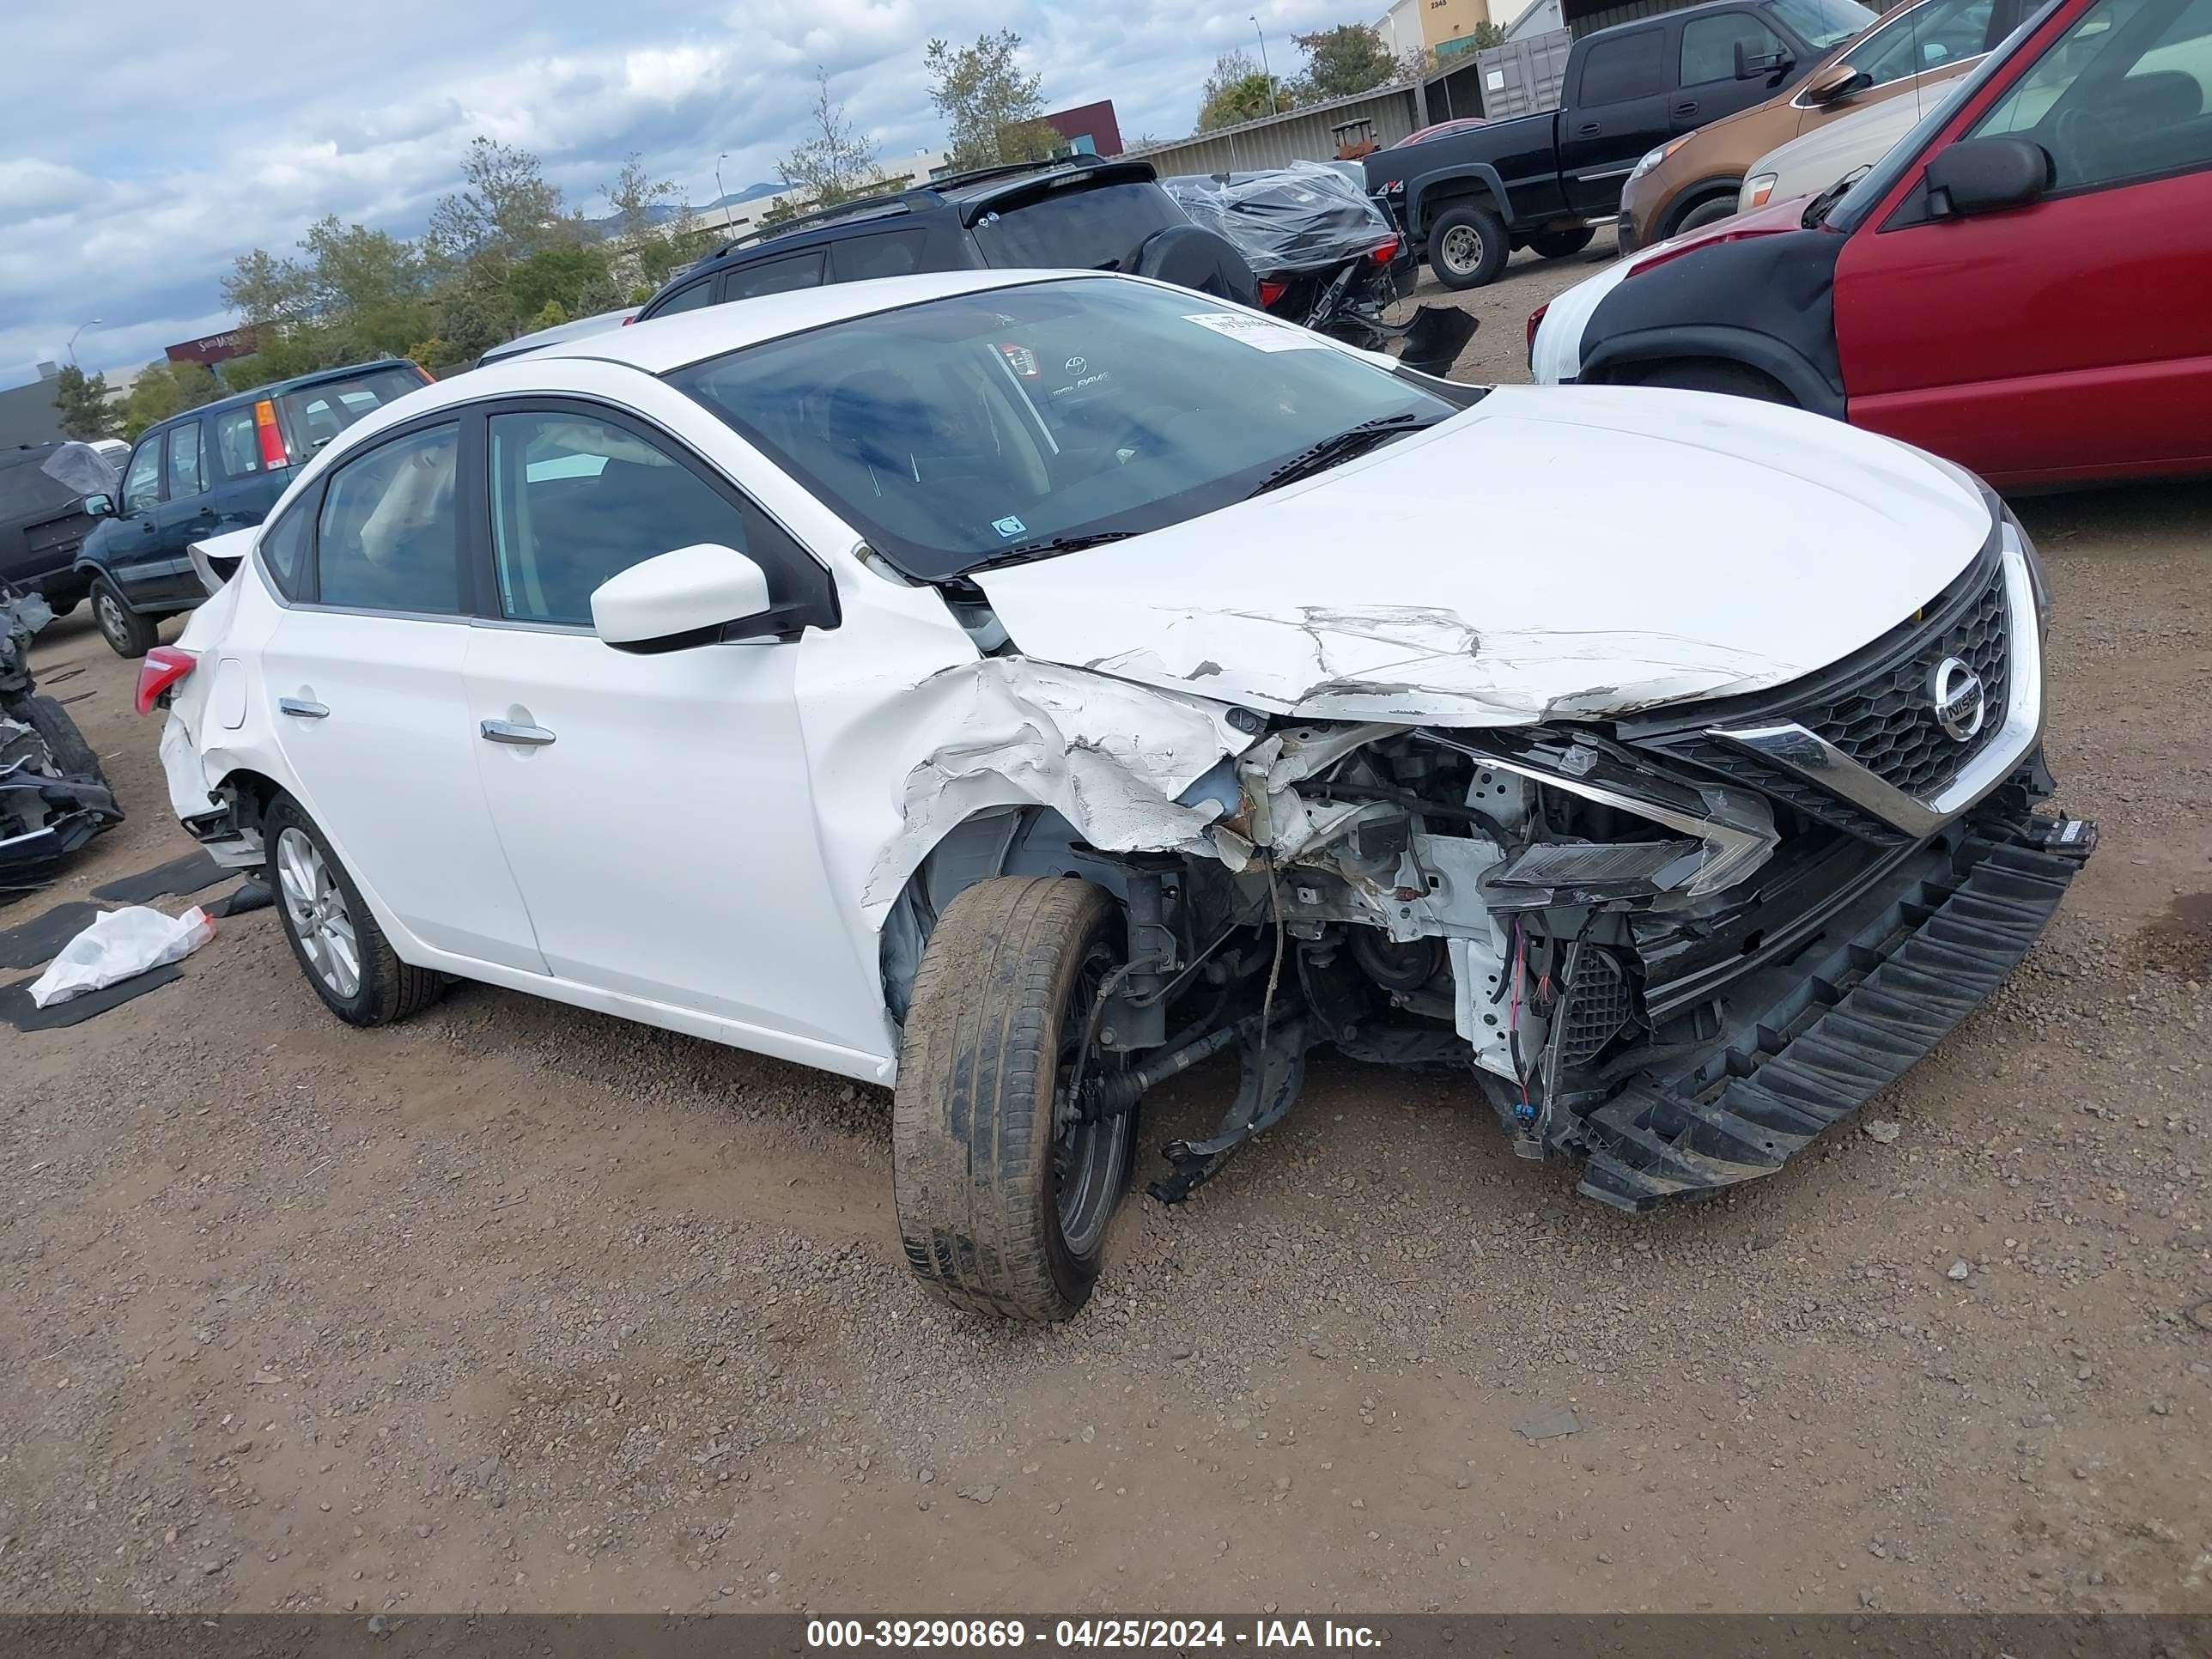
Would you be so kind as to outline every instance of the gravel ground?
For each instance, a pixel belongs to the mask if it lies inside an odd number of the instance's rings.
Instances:
[[[1323,1062],[1297,1115],[1179,1212],[1133,1199],[1118,1223],[1101,1294],[1070,1327],[1014,1331],[939,1310],[909,1283],[889,1216],[888,1097],[775,1062],[477,987],[389,1031],[346,1030],[313,1002],[267,911],[228,922],[178,982],[75,1030],[0,1040],[0,1609],[1235,1610],[2212,1609],[2212,1330],[2204,1188],[2212,1149],[2205,1059],[2212,925],[2212,488],[2166,485],[2027,501],[2057,590],[2050,745],[2067,805],[2100,817],[2105,842],[2045,940],[1990,1006],[1850,1128],[1734,1200],[1631,1219],[1575,1199],[1570,1164],[1518,1164],[1463,1090]],[[79,615],[55,627],[35,654],[101,750],[132,816],[56,888],[0,921],[184,851],[120,665]],[[1526,311],[1589,267],[1527,258],[1471,302],[1485,320],[1462,374],[1520,378]],[[1147,1143],[1206,1122],[1225,1079],[1206,1072],[1148,1105]],[[1564,1409],[1576,1431],[1537,1440],[1521,1432]]]

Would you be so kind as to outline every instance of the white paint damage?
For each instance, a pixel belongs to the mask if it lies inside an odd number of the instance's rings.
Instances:
[[[1680,700],[1732,695],[1785,684],[1859,648],[1924,603],[1968,563],[1990,532],[1987,509],[1917,451],[1816,417],[1746,400],[1646,389],[1504,387],[1447,422],[1289,488],[1114,544],[976,576],[1018,649],[1039,658],[1302,718],[1485,727],[1621,714]]]
[[[1253,741],[1227,721],[1227,706],[1197,697],[1160,693],[1098,675],[1017,658],[998,657],[948,668],[916,687],[901,716],[912,720],[926,757],[902,781],[901,826],[871,869],[862,902],[878,921],[932,847],[963,818],[997,806],[1037,805],[1058,811],[1093,846],[1109,851],[1214,852],[1206,828],[1235,805],[1235,782],[1187,805],[1180,799],[1224,759]]]

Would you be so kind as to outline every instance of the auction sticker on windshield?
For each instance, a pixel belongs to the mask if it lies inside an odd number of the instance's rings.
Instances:
[[[1313,349],[1328,349],[1326,341],[1314,332],[1261,317],[1229,312],[1186,314],[1183,319],[1266,352]]]

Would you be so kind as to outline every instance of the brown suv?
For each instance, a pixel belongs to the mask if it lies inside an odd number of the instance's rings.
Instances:
[[[1704,126],[1647,153],[1631,173],[1624,189],[1617,225],[1622,253],[1734,214],[1741,182],[1750,164],[1776,147],[1842,114],[1961,75],[2020,21],[2022,0],[1918,0],[1893,11],[1856,37],[1837,47],[1805,78],[1764,103]]]

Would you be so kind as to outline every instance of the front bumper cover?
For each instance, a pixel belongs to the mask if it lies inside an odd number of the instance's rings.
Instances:
[[[1793,1153],[1901,1077],[1994,993],[2044,932],[2094,840],[2094,830],[2075,820],[2045,836],[2033,820],[2007,825],[1979,824],[1899,854],[1829,921],[1812,949],[1733,983],[1728,1031],[1695,1053],[1643,1071],[1603,1106],[1562,1125],[1563,1138],[1589,1155],[1580,1193],[1630,1212],[1772,1174]]]

